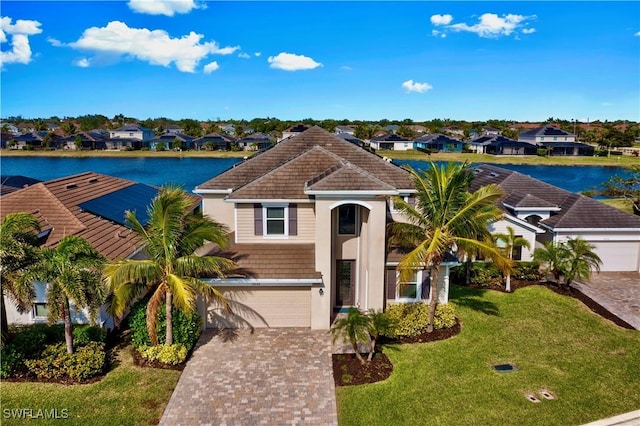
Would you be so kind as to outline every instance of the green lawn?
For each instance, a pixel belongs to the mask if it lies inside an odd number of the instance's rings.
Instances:
[[[452,339],[433,343],[389,346],[384,350],[394,364],[394,372],[388,380],[376,384],[337,388],[339,419],[341,425],[522,425],[577,425],[640,408],[640,332],[620,328],[590,312],[577,300],[559,295],[539,286],[526,287],[510,294],[452,286],[451,296],[463,325],[461,333]],[[524,398],[524,394],[546,389],[556,395],[558,399],[533,403]],[[496,373],[490,368],[493,364],[513,362],[519,371],[507,373]]]
[[[34,417],[38,414],[38,410],[50,410],[57,409],[58,416],[69,415],[67,420],[39,419],[36,423],[44,425],[51,424],[102,425],[108,426],[117,425],[144,425],[157,424],[168,402],[180,375],[180,371],[153,369],[144,369],[134,366],[130,352],[130,346],[118,352],[118,365],[99,382],[91,384],[67,386],[68,385],[40,383],[22,383],[2,382],[0,389],[0,424],[5,425],[33,424],[33,420],[27,419],[18,420],[10,418],[12,409],[31,409]]]

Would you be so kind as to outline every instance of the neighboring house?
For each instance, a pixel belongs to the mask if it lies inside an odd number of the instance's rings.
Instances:
[[[237,146],[241,148],[245,151],[259,151],[268,148],[274,142],[270,136],[263,133],[257,132],[259,133],[253,133],[243,138],[236,141]]]
[[[108,259],[112,260],[120,258],[141,258],[141,244],[135,235],[125,224],[124,215],[127,210],[136,211],[138,217],[144,224],[147,219],[146,212],[151,200],[158,194],[158,188],[135,182],[91,172],[80,174],[49,181],[32,184],[27,187],[3,196],[0,206],[0,215],[3,219],[7,214],[20,212],[31,213],[37,218],[41,226],[40,242],[43,247],[55,247],[64,236],[75,235],[85,238],[97,250]],[[27,324],[46,321],[46,283],[36,283],[37,302],[31,312],[24,314],[18,313],[13,303],[6,301],[9,324]],[[72,310],[73,320],[81,323],[89,321],[86,312]],[[112,319],[101,309],[100,320],[106,327],[112,327]]]
[[[194,137],[185,134],[179,133],[166,133],[155,138],[149,142],[149,149],[156,150],[159,144],[162,144],[165,150],[169,150],[174,149],[174,143],[177,141],[181,143],[185,149],[191,149],[193,145]]]
[[[373,137],[370,141],[371,148],[378,150],[394,150],[398,151],[409,150],[413,149],[414,145],[413,141],[409,139],[394,133],[388,133],[382,135]]]
[[[352,136],[355,134],[355,130],[353,127],[349,126],[336,126],[334,130],[337,135],[343,134],[347,134]]]
[[[425,126],[421,125],[408,125],[407,127],[416,133],[421,134],[427,133],[428,131],[428,130]]]
[[[283,131],[281,139],[278,141],[283,140],[296,135],[309,129],[309,126],[302,124],[298,124],[296,125],[291,127]]]
[[[486,136],[496,136],[501,135],[501,131],[499,129],[488,126],[483,126],[482,129],[482,134]]]
[[[29,145],[35,148],[39,148],[43,146],[43,142],[48,133],[47,131],[33,131],[31,132],[22,134],[18,136],[11,138],[8,142],[14,141],[15,142],[11,148],[12,149],[25,149]],[[52,140],[50,144],[51,148],[56,146],[55,140]]]
[[[106,149],[113,150],[124,150],[128,149],[137,150],[142,148],[144,141],[138,139],[128,138],[115,138],[111,139],[106,139],[105,142]]]
[[[177,125],[169,124],[164,127],[164,133],[167,134],[182,134],[184,130],[183,129],[183,128]]]
[[[536,155],[537,151],[537,146],[526,142],[522,142],[507,138],[501,135],[485,135],[474,139],[468,143],[469,149],[477,153],[484,153],[496,155]]]
[[[3,196],[37,183],[42,181],[35,179],[29,177],[18,175],[0,175],[0,196]]]
[[[388,125],[383,127],[383,129],[385,132],[395,134],[398,130],[400,127],[399,125],[395,125],[391,124],[393,125]]]
[[[550,155],[559,156],[592,156],[595,150],[593,146],[577,142],[575,134],[571,134],[551,125],[546,125],[521,132],[518,137],[518,141],[525,142],[537,145],[548,150]]]
[[[59,139],[58,146],[59,148],[77,150],[76,141],[79,137],[83,144],[80,149],[97,149],[102,150],[107,149],[106,141],[102,134],[94,131],[89,132],[83,132]]]
[[[220,150],[229,150],[231,146],[235,141],[235,139],[229,136],[216,133],[211,133],[209,134],[192,140],[192,145],[194,149],[201,150],[205,149]]]
[[[462,152],[464,143],[461,141],[442,134],[437,133],[426,135],[414,140],[414,145],[416,149],[429,150],[447,152]]]
[[[154,138],[154,134],[153,130],[143,127],[137,124],[130,124],[121,127],[117,129],[110,131],[110,138],[115,139],[119,138],[134,139],[142,141],[148,141]]]
[[[450,136],[455,137],[463,138],[464,136],[464,130],[460,129],[447,127],[443,129],[443,133]]]
[[[219,125],[220,130],[226,134],[231,135],[235,135],[235,125],[233,124],[229,124],[225,123]]]
[[[7,134],[8,133],[11,135],[16,136],[21,134],[21,132],[19,128],[13,124],[9,123],[2,123],[2,127],[5,128],[6,125]]]
[[[208,280],[229,299],[235,314],[231,316],[214,303],[201,303],[201,312],[205,315],[207,327],[250,325],[254,327],[310,327],[314,329],[329,329],[336,314],[352,306],[368,309],[384,309],[388,304],[429,300],[428,272],[418,268],[412,282],[403,283],[404,293],[398,290],[396,268],[400,256],[386,251],[386,226],[392,217],[398,219],[389,198],[398,195],[410,199],[414,192],[412,179],[407,171],[319,127],[313,127],[302,133],[285,140],[196,187],[194,192],[203,197],[203,213],[229,227],[231,244],[225,252],[241,266],[237,273],[224,279]],[[442,272],[438,299],[446,304],[446,273]],[[215,247],[208,247],[208,253],[219,253]],[[443,271],[451,265],[444,264]]]
[[[496,184],[506,192],[499,205],[505,212],[504,219],[492,225],[492,232],[506,232],[506,227],[510,226],[515,229],[517,235],[527,239],[531,245],[531,250],[522,247],[521,260],[531,260],[532,250],[548,241],[562,242],[570,238],[581,237],[595,246],[595,250],[603,262],[601,271],[640,271],[640,217],[632,215],[598,201],[582,195],[572,193],[517,172],[484,164],[473,168],[475,176],[470,190],[474,191],[484,185]]]
[[[366,144],[365,143],[364,141],[354,136],[347,133],[339,133],[338,136],[362,148],[364,148]]]

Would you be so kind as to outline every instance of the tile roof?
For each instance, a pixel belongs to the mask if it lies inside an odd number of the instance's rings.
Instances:
[[[319,182],[318,175],[328,177],[332,173],[324,173],[337,166],[345,167],[349,163],[352,171],[362,170],[350,176],[359,175],[357,180],[335,183],[337,189],[346,190],[350,189],[357,190],[363,186],[363,176],[373,176],[390,187],[400,189],[411,189],[413,185],[410,175],[403,169],[339,137],[316,126],[304,132],[283,141],[239,164],[208,181],[197,186],[196,190],[223,190],[232,189],[236,194],[232,193],[230,198],[297,198],[306,198],[304,191],[305,186],[312,178],[314,186]],[[372,186],[370,177],[365,179]]]
[[[517,208],[559,208],[556,204],[552,203],[530,194],[526,194],[516,191],[509,194],[503,198],[503,204]]]
[[[567,191],[517,172],[483,164],[473,168],[475,177],[470,187],[470,191],[475,191],[482,186],[490,184],[497,184],[505,193],[505,197],[501,200],[501,206],[508,211],[502,204],[508,200],[512,201],[519,198],[524,204],[535,204],[543,200],[549,207],[556,206],[561,210],[539,223],[553,229],[562,228],[576,229],[629,228],[640,229],[640,217],[626,213],[618,209],[584,196]]]
[[[434,143],[461,143],[461,141],[439,133],[434,133],[436,134],[431,134],[425,135],[415,139],[415,142]]]
[[[394,133],[390,133],[392,134],[385,134],[372,138],[371,141],[388,142],[397,142],[395,141],[402,142],[406,142],[410,141],[409,139]]]
[[[34,179],[29,177],[18,175],[0,175],[0,196],[5,195],[34,184],[41,182],[40,180]]]
[[[135,182],[91,172],[86,172],[80,174],[35,184],[2,197],[0,208],[0,216],[5,217],[8,213],[25,212],[35,214],[44,230],[51,230],[43,244],[46,247],[53,247],[66,235],[77,235],[88,240],[96,250],[109,259],[123,258],[134,254],[142,247],[141,243],[129,228],[84,210],[79,206],[83,203],[135,185]],[[190,195],[195,204],[199,204],[199,197]]]
[[[546,136],[573,136],[573,135],[563,130],[553,126],[549,125],[543,126],[521,132],[518,137],[525,137]]]

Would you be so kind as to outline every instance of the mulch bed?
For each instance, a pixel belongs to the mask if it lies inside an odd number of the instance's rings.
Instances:
[[[356,385],[379,382],[388,378],[391,374],[393,370],[393,366],[385,353],[377,351],[372,360],[362,365],[353,353],[343,354],[333,354],[332,357],[334,381],[336,386],[343,386]],[[361,354],[366,361],[368,354]]]

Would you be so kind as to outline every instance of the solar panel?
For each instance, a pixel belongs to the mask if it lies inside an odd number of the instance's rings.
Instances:
[[[112,221],[126,226],[125,215],[125,211],[134,211],[141,224],[146,225],[149,220],[147,209],[151,202],[158,194],[159,190],[146,184],[137,183],[130,186],[83,203],[78,206],[83,210]]]

